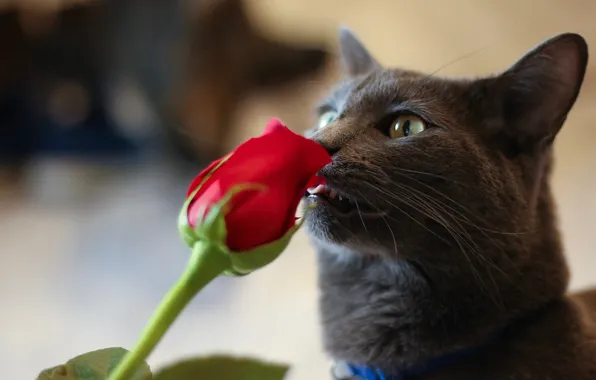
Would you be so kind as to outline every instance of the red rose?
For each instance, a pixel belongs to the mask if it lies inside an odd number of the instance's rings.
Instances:
[[[244,190],[233,196],[225,215],[225,225],[227,233],[227,246],[231,251],[242,252],[278,240],[284,236],[296,223],[295,213],[301,198],[320,169],[332,160],[324,148],[313,141],[292,132],[278,120],[274,119],[268,123],[264,132],[260,137],[249,139],[229,155],[212,163],[195,178],[189,188],[187,195],[189,204],[186,209],[188,224],[194,229],[197,222],[207,214],[211,207],[223,199],[237,185],[257,185],[263,188]]]

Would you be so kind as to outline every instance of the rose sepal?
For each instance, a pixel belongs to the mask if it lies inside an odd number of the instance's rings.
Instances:
[[[295,225],[288,230],[282,237],[275,241],[268,243],[247,251],[239,252],[233,252],[226,248],[230,261],[231,268],[223,272],[224,275],[231,276],[241,276],[246,275],[269,264],[279,257],[289,244],[295,234],[303,224],[308,208],[304,216],[296,221]]]
[[[216,171],[234,154],[231,153],[222,158],[220,162],[211,169],[203,178],[200,183],[193,192],[188,195],[178,216],[178,228],[182,239],[188,247],[192,248],[199,238],[196,232],[188,222],[188,208],[198,192],[215,171]]]
[[[199,212],[203,217],[196,221],[196,227],[192,228],[188,222],[188,213],[189,199],[185,204],[181,211],[179,219],[179,228],[184,241],[191,247],[198,241],[204,241],[216,246],[220,252],[230,258],[230,267],[222,273],[228,276],[243,276],[263,267],[275,260],[288,246],[292,238],[302,225],[309,208],[306,209],[303,217],[297,220],[295,224],[280,238],[274,241],[246,251],[235,252],[229,249],[226,244],[227,232],[225,216],[231,210],[230,203],[234,196],[244,191],[266,191],[267,187],[260,184],[241,184],[233,187],[228,192],[219,202],[212,206],[207,213]],[[192,200],[198,189],[188,198]]]

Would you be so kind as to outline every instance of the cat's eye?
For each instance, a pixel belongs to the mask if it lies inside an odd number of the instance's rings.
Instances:
[[[318,128],[323,128],[335,120],[337,116],[337,112],[333,111],[326,111],[319,117],[318,124]]]
[[[393,139],[410,136],[423,132],[427,128],[426,122],[419,117],[415,115],[399,115],[391,124],[390,129],[388,135]]]

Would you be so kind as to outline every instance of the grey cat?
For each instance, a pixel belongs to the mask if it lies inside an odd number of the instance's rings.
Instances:
[[[321,315],[325,348],[335,360],[346,362],[352,374],[367,379],[502,379],[596,380],[596,290],[568,295],[567,290],[569,275],[561,244],[549,182],[554,141],[578,95],[587,68],[588,50],[585,40],[577,34],[562,34],[540,44],[502,74],[479,79],[453,80],[402,69],[384,69],[353,34],[344,28],[340,33],[341,54],[348,76],[319,108],[319,125],[307,134],[333,154],[333,162],[320,171],[328,185],[309,190],[305,199],[318,205],[307,217],[307,230],[318,253]]]

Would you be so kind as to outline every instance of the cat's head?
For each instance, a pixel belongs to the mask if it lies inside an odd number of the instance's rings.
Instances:
[[[542,43],[500,75],[476,79],[448,79],[408,70],[383,67],[351,32],[340,31],[341,55],[348,75],[319,109],[319,123],[307,135],[322,144],[333,155],[333,162],[321,171],[328,185],[311,191],[310,201],[318,205],[307,217],[308,232],[320,254],[323,320],[327,346],[332,352],[358,359],[357,344],[373,346],[376,332],[389,347],[391,339],[401,339],[401,349],[408,347],[407,339],[392,330],[407,324],[411,330],[418,322],[431,326],[417,336],[439,332],[444,338],[429,350],[449,350],[449,345],[465,345],[481,338],[519,314],[565,292],[568,276],[560,247],[548,182],[553,142],[575,101],[584,77],[588,57],[586,41],[577,34],[563,34]],[[371,342],[353,337],[357,329],[366,330]],[[376,356],[391,355],[376,346]]]

